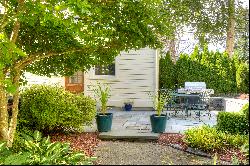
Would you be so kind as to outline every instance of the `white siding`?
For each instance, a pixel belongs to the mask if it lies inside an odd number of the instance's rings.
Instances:
[[[34,84],[40,84],[55,85],[64,86],[64,78],[62,77],[54,77],[54,76],[50,78],[49,77],[41,76],[36,75],[28,72],[27,72],[24,74],[25,78],[26,82],[27,80],[27,84],[24,86],[20,88],[22,89],[26,87],[28,87]]]
[[[122,107],[125,100],[132,99],[134,100],[134,107],[153,107],[152,100],[148,97],[148,92],[154,92],[158,87],[158,52],[155,50],[147,48],[136,50],[132,50],[128,52],[122,52],[121,55],[117,56],[115,62],[115,76],[102,76],[98,75],[98,76],[94,74],[94,67],[84,75],[84,91],[85,95],[94,96],[90,86],[97,84],[97,81],[106,83],[110,84],[111,88],[111,97],[109,101],[109,106]]]
[[[224,103],[225,111],[228,112],[239,112],[245,104],[249,103],[249,100],[236,99],[232,98],[224,98]]]

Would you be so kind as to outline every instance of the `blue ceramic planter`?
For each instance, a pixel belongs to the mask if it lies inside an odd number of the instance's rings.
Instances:
[[[124,109],[125,107],[125,111],[131,111],[132,109],[132,104],[125,104]]]

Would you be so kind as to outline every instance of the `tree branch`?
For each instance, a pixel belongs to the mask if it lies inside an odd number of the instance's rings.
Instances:
[[[0,26],[1,32],[6,25],[7,25],[8,21],[6,20],[7,18],[7,12],[8,10],[7,5],[5,0],[4,0],[2,4],[3,6],[5,11],[4,12],[3,18],[1,22],[1,28]]]
[[[18,62],[15,66],[14,68],[17,69],[21,70],[27,66],[28,65],[35,61],[50,57],[57,55],[69,54],[70,53],[80,52],[84,50],[87,50],[85,49],[73,49],[75,50],[71,50],[63,52],[54,52],[40,53],[42,52],[38,53],[32,54],[27,58],[23,60]]]
[[[20,21],[17,19],[16,19],[12,32],[10,40],[11,42],[15,43],[17,39],[20,27]],[[24,4],[24,0],[19,0],[18,3],[19,3],[18,6],[17,12],[18,14],[21,10]]]
[[[0,25],[0,31],[4,31],[2,30],[4,29],[6,25],[9,25],[7,24],[11,21],[7,19],[7,15],[9,15],[6,13],[7,11],[8,10],[6,5],[5,10],[6,8],[5,13],[7,14],[4,14],[3,18]],[[12,17],[15,18],[16,18],[18,14],[15,12],[14,11]]]

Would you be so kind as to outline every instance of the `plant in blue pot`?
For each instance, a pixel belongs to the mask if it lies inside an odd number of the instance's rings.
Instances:
[[[131,111],[133,106],[133,102],[134,103],[132,99],[124,101],[124,110],[127,111]]]
[[[165,104],[170,100],[170,95],[167,93],[159,93],[157,90],[157,92],[151,95],[152,94],[149,94],[152,99],[153,99],[154,109],[156,112],[156,114],[154,114],[150,115],[150,119],[152,130],[152,132],[157,133],[161,133],[165,132],[166,124],[167,117],[166,114],[162,114],[163,109]]]
[[[97,82],[97,85],[93,91],[94,91],[97,102],[99,102],[100,106],[99,113],[97,113],[96,118],[97,128],[99,132],[107,132],[111,130],[112,124],[113,114],[111,113],[107,113],[107,104],[108,100],[111,96],[110,91],[110,86],[107,84],[102,84],[99,82]]]

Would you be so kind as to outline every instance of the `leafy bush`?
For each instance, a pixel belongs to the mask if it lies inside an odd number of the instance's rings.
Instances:
[[[206,126],[203,126],[199,127],[190,129],[185,132],[184,141],[185,142],[191,147],[200,149],[205,151],[209,151],[220,150],[226,147],[239,147],[243,145],[247,140],[247,136],[245,135],[240,135],[238,134],[234,135],[222,132],[223,131],[219,131],[214,127]]]
[[[241,113],[235,112],[219,112],[219,113],[217,117],[217,126],[216,124],[217,129],[222,131],[227,132],[234,134],[245,134],[249,133],[249,123],[245,115]]]
[[[243,63],[240,63],[238,67],[236,72],[237,88],[239,92],[249,92],[249,69],[247,65]]]
[[[85,124],[89,124],[94,119],[96,112],[95,101],[89,97],[86,97],[82,95],[76,95],[66,91],[63,88],[49,85],[35,85],[24,91],[21,95],[22,101],[19,116],[19,125],[22,127],[27,127],[33,130],[37,130],[49,132],[58,129],[65,128],[69,128],[80,129]]]
[[[49,137],[45,138],[42,138],[41,132],[35,131],[33,135],[32,136],[26,135],[22,135],[25,139],[24,145],[25,145],[21,151],[17,153],[13,153],[11,149],[7,147],[6,147],[5,143],[1,143],[0,146],[0,164],[9,165],[19,165],[23,164],[30,165],[53,165],[58,164],[63,165],[67,164],[74,165],[90,165],[96,159],[93,157],[87,157],[84,153],[76,152],[71,151],[70,148],[69,144],[65,143],[56,142],[52,143],[50,142]]]
[[[249,124],[249,103],[248,103],[244,105],[241,110],[240,113],[244,114],[246,118],[248,121]]]
[[[93,120],[96,114],[96,104],[95,100],[88,96],[89,97],[82,95],[84,94],[79,94],[81,95],[75,95],[75,100],[73,100],[74,104],[76,104],[77,108],[82,112],[83,116],[80,117],[82,122],[86,124],[86,125],[90,125],[92,124],[92,120]]]

